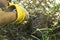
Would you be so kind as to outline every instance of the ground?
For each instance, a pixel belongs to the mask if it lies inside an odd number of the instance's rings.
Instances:
[[[11,24],[11,23],[6,25],[2,27],[0,27],[0,37],[1,35],[0,39],[3,40],[60,40],[60,33],[58,32],[60,32],[59,28],[60,30],[60,18],[59,20],[60,16],[60,13],[59,15],[60,11],[60,8],[58,4],[55,4],[57,3],[53,0],[48,1],[50,0],[34,0],[36,1],[32,0],[25,0],[27,1],[23,0],[20,0],[20,4],[22,4],[25,9],[30,13],[30,18],[28,22],[29,23],[22,25],[24,24],[15,25],[17,24]]]

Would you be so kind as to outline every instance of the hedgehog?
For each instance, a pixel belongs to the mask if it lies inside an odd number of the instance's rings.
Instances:
[[[21,2],[18,4],[22,4],[27,11],[28,11],[30,15],[30,19],[29,19],[28,23],[23,25],[24,24],[17,24],[19,25],[13,24],[15,25],[11,24],[8,24],[3,27],[0,28],[0,34],[5,36],[10,40],[22,40],[22,37],[27,37],[26,40],[28,40],[28,39],[33,32],[37,30],[34,29],[39,28],[39,29],[44,28],[51,28],[57,26],[60,19],[59,18],[60,16],[58,10],[59,12],[59,7],[58,6],[54,6],[54,5],[53,1],[46,0],[42,1],[44,0],[34,0],[36,1],[32,0],[27,0],[25,1],[23,0],[18,1]],[[40,38],[41,34],[40,32],[37,32],[32,35],[34,35]],[[52,4],[53,4],[53,5],[52,6]]]

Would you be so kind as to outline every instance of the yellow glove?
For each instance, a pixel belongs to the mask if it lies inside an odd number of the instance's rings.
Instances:
[[[17,18],[15,22],[16,23],[18,24],[21,23],[26,19],[27,13],[21,6],[17,4],[9,3],[9,6],[15,6],[15,7],[17,11]],[[29,19],[29,14],[28,17]]]

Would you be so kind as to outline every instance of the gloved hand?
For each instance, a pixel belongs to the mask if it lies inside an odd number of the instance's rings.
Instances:
[[[15,14],[17,14],[17,18],[15,22],[13,22],[17,24],[26,22],[29,18],[29,14],[21,5],[13,3],[9,3],[9,9],[10,7],[9,11],[14,11],[15,8],[17,13]]]

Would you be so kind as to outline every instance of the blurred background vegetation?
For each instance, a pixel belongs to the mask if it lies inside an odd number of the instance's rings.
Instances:
[[[17,0],[12,0],[11,3],[12,1],[17,3],[25,8],[29,13],[31,15],[29,20],[27,24],[21,24],[15,25],[17,24],[11,24],[11,23],[6,25],[2,27],[0,27],[0,40],[60,40],[60,0],[19,0],[15,1]]]

